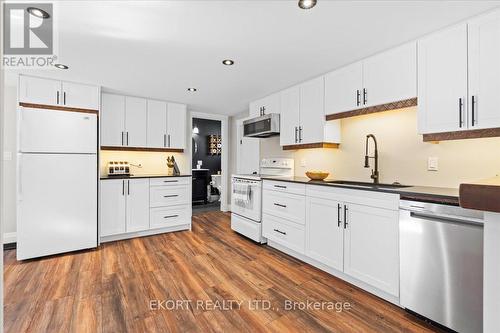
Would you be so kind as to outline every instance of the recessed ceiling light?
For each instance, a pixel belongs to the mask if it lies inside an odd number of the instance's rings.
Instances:
[[[195,92],[198,90],[195,88],[191,87],[187,89],[189,92]]]
[[[233,65],[234,63],[234,61],[230,59],[226,59],[222,61],[223,64],[229,66]]]
[[[31,15],[44,19],[49,18],[50,16],[47,12],[41,9],[34,7],[28,7],[27,10]]]
[[[298,5],[301,9],[310,9],[314,7],[317,3],[317,0],[299,0]]]
[[[59,64],[54,64],[55,67],[59,69],[66,69],[70,68],[66,65],[62,64],[57,63]]]

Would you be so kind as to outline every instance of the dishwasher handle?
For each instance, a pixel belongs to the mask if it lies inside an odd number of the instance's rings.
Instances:
[[[454,216],[443,215],[431,213],[419,212],[410,212],[410,217],[422,219],[431,220],[436,222],[456,224],[462,224],[474,226],[483,227],[483,223]]]

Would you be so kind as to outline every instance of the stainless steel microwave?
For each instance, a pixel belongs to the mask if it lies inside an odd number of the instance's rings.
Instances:
[[[280,131],[280,114],[274,113],[268,114],[243,121],[243,129],[245,137],[252,137],[263,138],[272,136],[279,135]]]

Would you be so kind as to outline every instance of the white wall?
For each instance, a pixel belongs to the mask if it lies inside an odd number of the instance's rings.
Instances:
[[[4,185],[2,189],[3,207],[2,211],[4,224],[3,227],[3,234],[8,237],[12,236],[16,229],[16,161],[17,151],[16,138],[17,134],[16,127],[16,116],[17,90],[15,86],[4,86],[3,90],[4,94],[3,108],[4,126],[3,147],[6,154],[12,153],[12,160],[3,160],[3,173]],[[6,239],[9,243],[12,240]]]
[[[295,176],[305,177],[306,170],[325,170],[331,173],[330,178],[364,181],[370,181],[371,169],[364,168],[365,138],[367,134],[372,133],[378,138],[380,181],[388,183],[398,181],[405,184],[457,188],[460,183],[493,177],[500,172],[500,138],[490,138],[448,141],[443,141],[438,144],[423,142],[422,135],[417,135],[417,107],[385,112],[345,119],[341,121],[342,142],[339,149],[308,149],[296,151],[290,154],[295,160]],[[270,157],[288,156],[286,152],[280,152],[279,139],[271,137],[265,144],[261,144],[261,158]],[[427,171],[427,157],[439,157],[439,171]],[[373,150],[370,142],[370,155]]]

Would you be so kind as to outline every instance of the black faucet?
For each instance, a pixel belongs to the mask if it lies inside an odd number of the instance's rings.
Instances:
[[[377,184],[379,183],[378,158],[378,151],[377,142],[375,136],[372,134],[370,134],[366,136],[365,153],[365,163],[364,168],[369,168],[370,167],[369,163],[369,159],[372,158],[374,159],[375,163],[374,169],[372,169],[372,173],[371,177],[376,185]],[[372,138],[374,143],[374,156],[368,156],[368,144],[369,138]]]

